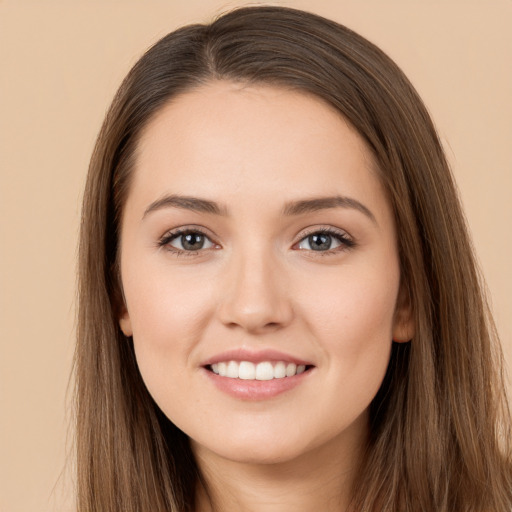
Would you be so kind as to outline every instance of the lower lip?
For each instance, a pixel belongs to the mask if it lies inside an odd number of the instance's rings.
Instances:
[[[221,391],[235,398],[245,400],[264,400],[272,398],[293,389],[302,383],[308,378],[312,370],[311,368],[300,374],[291,377],[287,377],[263,381],[257,380],[248,380],[222,377],[205,368],[204,371],[213,384]]]

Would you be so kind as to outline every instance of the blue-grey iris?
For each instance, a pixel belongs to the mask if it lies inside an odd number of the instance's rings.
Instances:
[[[330,249],[331,245],[331,236],[327,234],[322,233],[318,234],[309,235],[308,240],[309,244],[312,250],[318,251],[322,251]]]

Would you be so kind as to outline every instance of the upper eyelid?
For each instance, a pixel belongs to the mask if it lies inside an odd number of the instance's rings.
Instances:
[[[293,244],[292,248],[296,247],[313,234],[320,233],[326,234],[330,237],[336,239],[340,245],[335,248],[331,248],[324,251],[315,251],[311,249],[306,249],[302,248],[297,250],[305,251],[307,253],[314,253],[317,255],[325,255],[337,253],[355,247],[357,244],[351,236],[343,230],[339,230],[331,228],[324,228],[322,229],[313,229],[308,233],[304,234]]]
[[[199,249],[192,251],[176,248],[170,244],[181,236],[188,233],[198,233],[208,239],[213,246],[219,246],[218,242],[216,242],[215,238],[208,234],[206,229],[198,227],[186,226],[184,227],[175,228],[167,230],[162,236],[160,236],[157,240],[156,244],[159,249],[165,248],[167,250],[177,255],[186,255],[191,256],[200,252],[211,250],[213,247]]]
[[[349,234],[346,230],[339,228],[323,225],[325,226],[313,226],[309,228],[305,228],[299,232],[296,238],[297,242],[312,234],[319,233],[327,233],[339,236],[339,237],[349,239],[354,242],[353,236]]]
[[[294,237],[294,241],[292,245],[295,245],[310,235],[317,233],[327,233],[331,235],[337,236],[341,239],[347,239],[354,243],[354,238],[346,230],[332,226],[326,225],[317,225],[304,228]],[[197,225],[187,225],[167,230],[159,239],[159,243],[166,240],[170,241],[186,233],[199,233],[209,239],[213,243],[217,245],[222,245],[216,241],[216,237],[210,233],[212,232],[203,226]]]
[[[353,237],[344,229],[332,226],[326,225],[315,225],[302,228],[297,236],[307,236],[312,233],[320,232],[329,231],[335,232],[340,234],[344,234],[351,238]],[[162,237],[173,234],[180,234],[184,232],[199,232],[206,235],[211,236],[211,231],[207,228],[200,225],[186,225],[173,228],[167,230],[163,233]]]
[[[159,238],[161,240],[165,238],[176,236],[176,237],[183,234],[188,233],[199,233],[205,236],[213,241],[214,235],[212,235],[211,231],[206,228],[202,226],[196,225],[185,225],[187,226],[182,226],[166,230]]]
[[[210,250],[215,249],[215,247],[202,248],[194,250],[181,249],[173,246],[172,243],[181,236],[188,233],[197,233],[208,239],[213,246],[220,246],[217,242],[201,228],[197,227],[191,227],[187,226],[185,227],[181,227],[168,230],[157,240],[157,247],[159,250],[164,249],[170,253],[174,254],[176,256],[186,256],[191,257]]]

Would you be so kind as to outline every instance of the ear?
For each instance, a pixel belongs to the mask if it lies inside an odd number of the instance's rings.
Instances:
[[[129,314],[126,308],[127,307],[123,307],[123,310],[119,318],[119,325],[121,330],[126,337],[130,337],[133,336],[133,331]]]
[[[409,342],[414,337],[415,331],[415,324],[412,305],[409,294],[403,283],[400,286],[394,318],[392,338],[394,342],[400,343]]]
[[[115,284],[113,292],[113,303],[114,313],[118,318],[120,329],[127,338],[133,336],[133,331],[129,314],[126,305],[122,283],[119,264],[116,258],[111,267],[111,272],[115,280]]]

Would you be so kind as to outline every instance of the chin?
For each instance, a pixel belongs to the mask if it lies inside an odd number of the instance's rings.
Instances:
[[[213,453],[217,456],[230,461],[242,464],[269,465],[286,463],[297,459],[315,447],[312,443],[308,443],[304,435],[279,435],[275,432],[271,434],[267,432],[260,431],[258,435],[251,436],[249,432],[242,437],[232,436],[228,439],[216,440],[211,437],[203,443],[192,440],[192,450],[200,457],[203,452]]]
[[[273,448],[269,447],[240,447],[235,450],[221,450],[217,455],[227,460],[241,464],[260,465],[270,465],[283,464],[297,459],[302,453],[295,447],[292,449],[283,449],[283,447],[277,447]]]

